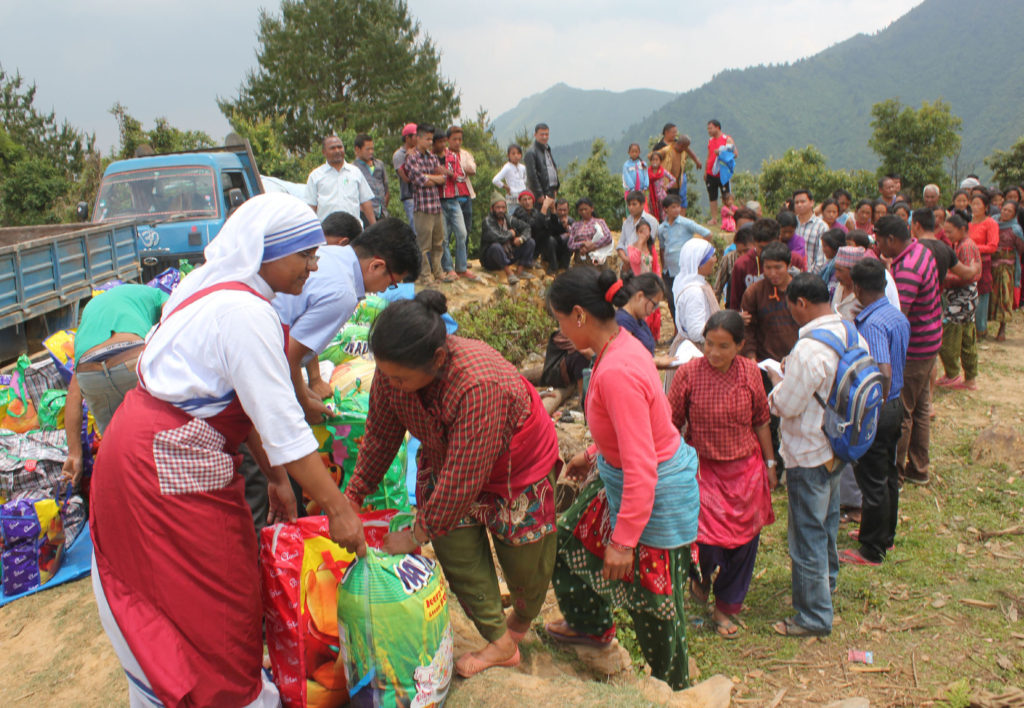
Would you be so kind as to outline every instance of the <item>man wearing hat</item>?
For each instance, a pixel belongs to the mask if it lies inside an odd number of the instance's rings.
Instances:
[[[530,227],[524,220],[508,215],[505,197],[495,193],[491,200],[490,212],[484,220],[481,237],[481,263],[485,269],[492,271],[505,270],[509,284],[514,285],[522,278],[533,278],[532,274],[523,271],[532,263],[536,244],[531,237]]]
[[[529,225],[531,237],[535,245],[535,250],[547,263],[547,271],[550,276],[556,274],[559,268],[568,269],[571,255],[564,239],[552,231],[552,225],[555,209],[555,199],[544,198],[539,209],[532,191],[526,190],[519,194],[519,203],[512,215]]]
[[[409,224],[415,229],[413,222],[413,212],[414,208],[413,195],[407,172],[404,167],[408,153],[415,150],[417,127],[415,123],[406,123],[401,132],[403,143],[393,154],[392,158],[393,166],[400,179],[400,196]]]

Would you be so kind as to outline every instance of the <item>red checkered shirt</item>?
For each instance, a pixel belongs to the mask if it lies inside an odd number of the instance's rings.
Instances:
[[[431,537],[440,536],[455,528],[469,512],[491,474],[497,459],[508,450],[513,435],[531,414],[531,399],[517,370],[492,348],[479,341],[449,335],[447,339],[448,359],[438,379],[420,391],[407,393],[395,388],[385,376],[378,374],[372,382],[365,433],[352,478],[345,494],[360,505],[365,496],[376,489],[398,451],[406,430],[421,442],[417,484],[418,520]]]
[[[407,154],[406,162],[404,166],[413,190],[414,211],[432,214],[441,214],[441,205],[439,187],[428,179],[440,165],[436,156],[430,152],[424,153],[416,149]]]
[[[686,426],[685,438],[696,450],[701,459],[724,461],[743,459],[758,451],[760,447],[754,429],[768,423],[770,418],[767,399],[757,364],[749,358],[738,355],[727,373],[723,373],[711,366],[704,357],[692,360],[678,369],[674,376],[669,393],[674,425],[681,429]]]

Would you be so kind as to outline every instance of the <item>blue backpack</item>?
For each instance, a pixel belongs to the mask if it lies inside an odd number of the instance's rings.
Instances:
[[[825,411],[822,429],[829,441],[836,457],[846,462],[855,462],[869,449],[875,440],[880,410],[885,401],[883,394],[883,377],[876,363],[865,348],[859,346],[857,330],[851,322],[843,321],[847,340],[845,344],[833,333],[825,329],[816,329],[809,332],[809,337],[830,347],[839,355],[835,378],[827,403],[815,392],[815,398]]]

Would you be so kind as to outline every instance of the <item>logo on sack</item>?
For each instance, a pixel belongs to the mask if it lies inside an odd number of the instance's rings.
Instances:
[[[409,554],[405,556],[395,564],[394,571],[401,582],[404,590],[410,596],[425,587],[431,578],[435,563],[426,557]]]
[[[424,612],[425,620],[429,622],[437,617],[445,607],[446,603],[446,597],[443,584],[439,584],[437,588],[424,601]]]

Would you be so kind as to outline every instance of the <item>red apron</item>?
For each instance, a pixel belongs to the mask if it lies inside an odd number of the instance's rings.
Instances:
[[[257,543],[250,510],[244,499],[244,480],[236,471],[240,457],[235,453],[253,426],[236,398],[216,416],[200,420],[146,392],[141,375],[139,387],[130,391],[112,419],[94,467],[90,520],[96,563],[108,603],[120,629],[153,690],[165,706],[243,706],[255,700],[261,691],[262,645],[260,583],[257,562]],[[213,291],[242,290],[264,298],[243,283],[221,283],[193,294],[168,317]]]

